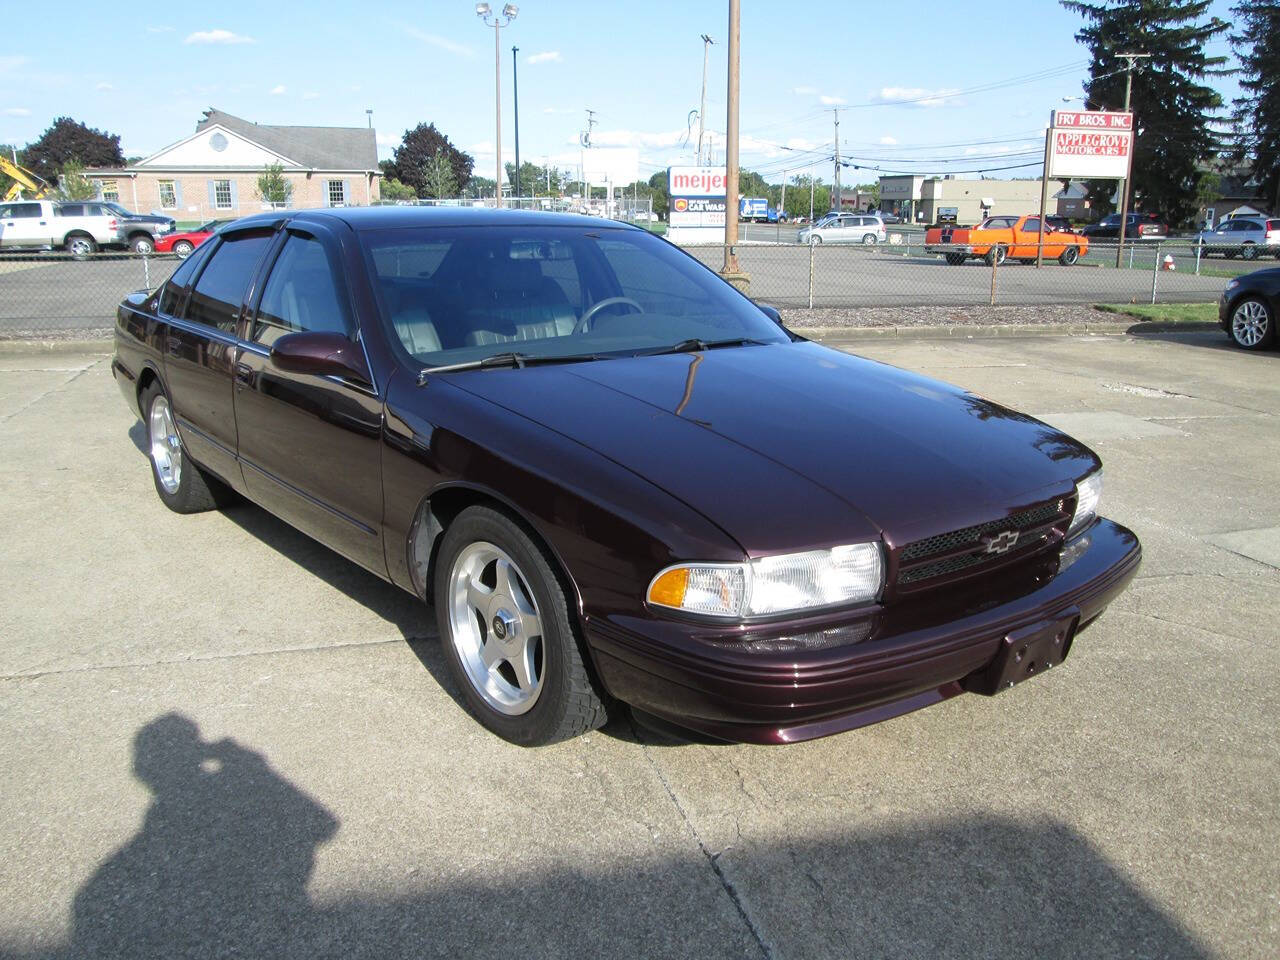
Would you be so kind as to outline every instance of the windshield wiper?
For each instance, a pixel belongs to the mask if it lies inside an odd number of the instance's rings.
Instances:
[[[526,366],[584,362],[608,359],[610,357],[594,354],[588,354],[557,356],[536,356],[518,352],[503,352],[475,360],[423,368],[418,375],[417,384],[424,387],[430,376],[437,374],[499,367],[522,368]]]
[[[636,354],[635,356],[651,356],[678,353],[702,351],[724,347],[752,345],[768,345],[769,341],[765,341],[751,338],[730,338],[707,341],[696,338],[690,338],[669,346],[658,348],[654,350]]]

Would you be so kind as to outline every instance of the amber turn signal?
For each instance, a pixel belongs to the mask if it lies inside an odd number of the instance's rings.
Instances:
[[[689,572],[686,568],[674,568],[667,571],[655,579],[650,586],[648,598],[649,602],[669,607],[677,608],[682,607],[688,584]]]

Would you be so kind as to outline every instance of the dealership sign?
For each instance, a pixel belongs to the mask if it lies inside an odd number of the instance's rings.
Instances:
[[[668,170],[670,205],[669,222],[672,227],[724,227],[725,223],[727,176],[727,168],[721,167],[672,166]]]
[[[1053,178],[1126,178],[1133,144],[1133,113],[1094,111],[1054,111],[1050,132],[1048,177]]]

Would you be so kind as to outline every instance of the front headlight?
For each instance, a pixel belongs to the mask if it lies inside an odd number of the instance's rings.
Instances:
[[[739,619],[869,601],[877,597],[883,584],[884,566],[879,543],[863,543],[759,559],[737,564],[682,564],[665,569],[656,576],[648,588],[647,599],[651,604],[701,615]]]
[[[1067,535],[1068,539],[1090,523],[1096,516],[1102,488],[1103,472],[1100,470],[1077,483],[1077,499],[1076,506]]]

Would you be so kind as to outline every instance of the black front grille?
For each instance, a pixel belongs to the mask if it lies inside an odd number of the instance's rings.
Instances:
[[[1019,512],[1008,517],[944,533],[909,543],[898,554],[899,571],[897,581],[900,586],[910,586],[987,566],[999,565],[1011,560],[1036,554],[1048,544],[1060,541],[1065,534],[1070,515],[1067,511],[1068,501],[1054,500]],[[990,538],[1011,531],[1017,531],[1018,541],[1006,552],[991,552],[988,548]]]

